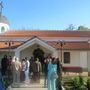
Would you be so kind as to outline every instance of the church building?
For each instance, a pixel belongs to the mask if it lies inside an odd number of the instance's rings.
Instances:
[[[41,52],[44,57],[48,57],[46,56],[51,55],[54,57],[58,57],[61,61],[63,66],[72,67],[80,67],[84,69],[82,70],[88,70],[89,73],[90,71],[90,38],[90,31],[74,31],[56,30],[11,30],[9,24],[9,23],[6,17],[2,15],[0,17],[0,61],[5,54],[13,57],[15,56],[19,58],[19,60],[20,60],[27,56],[29,59],[32,56],[34,56],[35,51],[40,53]]]

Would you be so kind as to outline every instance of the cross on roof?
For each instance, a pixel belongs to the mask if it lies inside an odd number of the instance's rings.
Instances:
[[[0,3],[0,17],[2,13],[3,4],[2,0]]]

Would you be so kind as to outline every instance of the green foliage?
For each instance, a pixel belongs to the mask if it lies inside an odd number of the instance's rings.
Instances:
[[[61,79],[59,76],[57,80],[56,79],[56,84],[57,90],[62,90],[62,86],[61,88],[62,84]]]
[[[89,29],[87,27],[83,26],[79,26],[77,30],[82,31],[88,31]]]
[[[72,88],[76,90],[85,90],[86,88],[84,84],[84,82],[83,77],[79,76],[78,78],[74,78],[72,81]]]
[[[63,84],[65,84],[65,86],[66,90],[86,90],[87,86],[86,88],[86,84],[82,76],[80,76],[78,77],[72,78]],[[90,84],[90,83],[89,82],[89,84]],[[88,90],[89,90],[89,89],[88,88]]]
[[[90,90],[90,78],[88,78],[87,82],[87,86],[88,90]]]

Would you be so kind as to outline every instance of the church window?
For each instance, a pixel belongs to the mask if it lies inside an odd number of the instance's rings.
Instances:
[[[64,52],[64,62],[65,64],[69,64],[70,62],[70,52]]]
[[[1,32],[5,32],[5,27],[3,27],[5,26],[1,27]]]

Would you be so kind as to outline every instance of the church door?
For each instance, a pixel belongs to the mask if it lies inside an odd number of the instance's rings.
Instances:
[[[36,61],[36,59],[37,57],[43,66],[44,60],[44,51],[42,49],[38,48],[34,50],[33,55]]]

